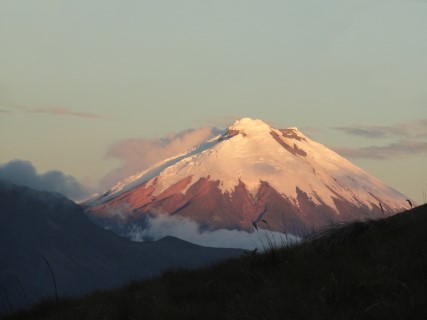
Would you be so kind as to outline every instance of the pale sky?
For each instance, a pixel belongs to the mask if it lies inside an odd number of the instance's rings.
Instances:
[[[260,118],[277,127],[295,126],[314,139],[338,151],[365,170],[418,202],[424,202],[423,193],[427,190],[427,2],[419,0],[282,0],[278,1],[220,0],[210,1],[62,0],[0,0],[0,166],[16,159],[31,161],[40,173],[55,169],[77,178],[80,182],[95,185],[107,174],[121,165],[120,159],[107,156],[114,146],[130,139],[153,141],[189,129],[207,126],[225,126],[240,117]]]

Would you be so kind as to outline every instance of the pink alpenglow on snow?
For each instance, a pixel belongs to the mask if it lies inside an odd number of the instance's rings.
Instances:
[[[243,118],[229,127],[226,133],[210,140],[183,154],[165,160],[120,182],[104,194],[86,202],[88,215],[94,220],[111,228],[120,225],[134,225],[142,221],[140,228],[144,230],[144,218],[161,215],[193,220],[200,226],[200,232],[219,229],[253,231],[254,222],[260,228],[283,232],[300,236],[305,231],[324,226],[332,222],[344,222],[390,215],[405,209],[407,197],[392,189],[328,148],[306,136],[296,128],[276,129],[262,121]]]

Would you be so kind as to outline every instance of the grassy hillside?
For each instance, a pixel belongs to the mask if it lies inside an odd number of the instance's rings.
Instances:
[[[427,206],[425,205],[383,220],[334,227],[295,247],[271,251],[267,253],[250,255],[196,271],[174,271],[152,280],[133,284],[116,291],[96,293],[85,298],[43,303],[24,313],[13,315],[10,319],[224,319],[427,319]]]

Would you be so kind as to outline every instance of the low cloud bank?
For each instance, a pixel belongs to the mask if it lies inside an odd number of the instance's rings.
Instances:
[[[252,232],[222,229],[211,231],[202,231],[200,227],[194,220],[163,214],[153,217],[148,217],[144,228],[134,224],[127,236],[134,241],[143,241],[148,239],[157,240],[167,236],[173,236],[199,245],[211,247],[236,248],[240,248],[250,250],[257,248],[260,250],[266,249],[272,245],[279,246],[299,241],[298,237],[277,232],[261,229],[255,230]]]
[[[42,174],[37,173],[36,169],[30,161],[18,160],[13,160],[5,164],[0,165],[0,179],[4,179],[16,184],[26,186],[41,191],[45,191],[58,192],[73,200],[79,200],[90,195],[89,191],[72,176],[66,175],[61,171],[55,170],[48,171]]]

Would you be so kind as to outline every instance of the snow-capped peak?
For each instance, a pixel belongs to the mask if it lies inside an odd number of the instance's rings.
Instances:
[[[229,130],[237,130],[248,133],[249,132],[270,131],[271,127],[266,123],[261,120],[257,119],[245,118],[243,118],[239,120],[236,120],[234,124],[229,127]]]
[[[125,192],[131,192],[140,186],[154,199],[161,197],[172,192],[183,197],[200,181],[208,181],[215,184],[221,195],[231,197],[242,184],[254,202],[258,198],[261,187],[267,184],[302,211],[301,194],[305,194],[313,206],[326,205],[339,215],[343,200],[348,205],[371,210],[380,203],[393,210],[398,210],[404,196],[385,185],[325,146],[310,139],[295,127],[284,129],[276,129],[259,119],[242,118],[229,127],[227,132],[218,139],[209,141],[186,153],[164,161],[119,183],[102,197],[94,200],[91,205],[107,202]],[[143,200],[149,202],[155,200]]]
[[[250,230],[254,223],[268,222],[268,229],[302,235],[304,228],[321,227],[333,221],[347,221],[393,214],[402,209],[406,202],[405,196],[387,186],[333,151],[306,136],[295,127],[277,129],[258,119],[242,118],[230,126],[227,132],[216,138],[209,140],[189,151],[163,161],[120,182],[105,194],[86,203],[90,216],[105,219],[107,227],[113,221],[130,225],[141,223],[146,215],[169,215],[193,219],[206,229],[239,229]]]

